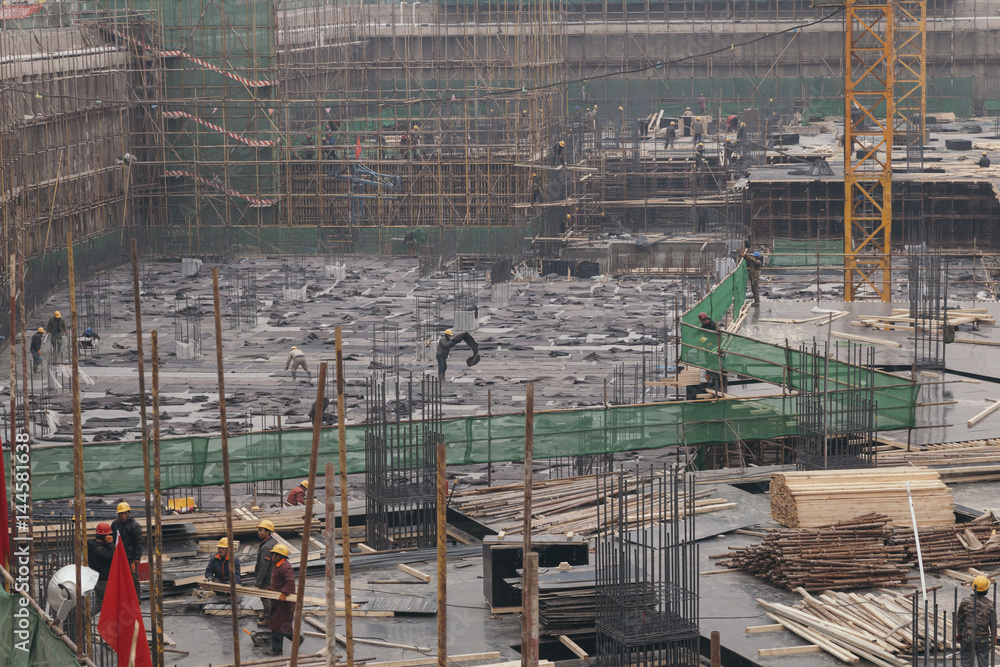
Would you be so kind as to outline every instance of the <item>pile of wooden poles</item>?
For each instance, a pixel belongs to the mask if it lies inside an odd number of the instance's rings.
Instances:
[[[889,521],[885,515],[871,514],[821,528],[773,530],[759,544],[738,548],[727,554],[713,555],[712,559],[724,559],[720,563],[723,567],[742,569],[773,584],[793,590],[799,588],[809,591],[836,590],[892,585],[904,582],[909,578],[908,553],[904,544],[888,545],[886,531]]]
[[[924,566],[927,570],[962,569],[971,567],[993,569],[1000,567],[1000,536],[993,521],[975,521],[977,522],[919,529],[919,538]],[[909,560],[913,563],[917,563],[917,551],[912,529],[898,525],[893,530],[893,542],[905,548]]]
[[[626,497],[630,526],[640,513],[651,507],[669,508],[671,503],[648,498],[641,499],[636,495],[642,480],[635,473],[627,472],[607,473],[623,476],[623,484],[600,484],[593,475],[532,482],[532,532],[536,535],[561,535],[570,532],[580,536],[594,535],[598,528],[598,506],[623,493]],[[450,505],[459,512],[471,518],[481,518],[493,528],[505,531],[508,535],[522,532],[524,520],[524,485],[521,483],[462,491],[455,494]],[[717,490],[713,487],[700,490],[695,494],[695,514],[699,514],[736,508],[738,504],[710,496]],[[668,519],[672,518],[667,512],[655,518]],[[684,507],[684,500],[680,498],[678,506]]]
[[[914,597],[888,593],[860,595],[829,591],[815,597],[804,590],[798,589],[804,600],[792,606],[756,600],[777,625],[794,633],[809,643],[808,647],[792,647],[784,653],[797,653],[822,650],[845,662],[858,662],[861,658],[884,667],[905,667],[911,664],[908,656],[922,653],[928,643],[931,652],[954,649],[954,633],[949,613],[935,609],[926,620],[922,612],[919,617],[915,635],[912,626]],[[775,625],[746,628],[748,633],[765,632],[778,629]],[[761,650],[761,655],[777,655],[781,649],[769,650]]]

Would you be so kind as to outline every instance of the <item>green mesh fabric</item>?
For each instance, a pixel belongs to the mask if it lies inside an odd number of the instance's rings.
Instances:
[[[716,372],[722,370],[798,390],[812,391],[814,379],[804,370],[813,365],[812,355],[786,347],[748,338],[738,334],[702,329],[696,316],[703,311],[718,322],[729,314],[738,313],[745,300],[747,277],[745,262],[741,264],[710,293],[681,317],[681,358],[684,362]],[[915,426],[915,408],[919,387],[907,379],[888,373],[877,371],[870,375],[860,374],[873,382],[876,405],[876,429],[891,430]],[[832,391],[849,387],[847,378],[858,376],[847,363],[830,359],[824,388]]]
[[[820,266],[834,266],[841,267],[843,263],[844,241],[835,239],[807,240],[800,240],[784,238],[774,238],[773,249],[768,258],[768,265],[775,267],[817,267],[817,258]]]
[[[79,665],[73,653],[50,629],[30,606],[22,607],[18,599],[20,595],[11,595],[0,589],[0,664],[16,667],[66,667],[70,665]],[[22,609],[27,610],[29,638],[25,644],[18,645],[21,640],[14,635],[15,626],[19,620],[14,613],[23,613]]]

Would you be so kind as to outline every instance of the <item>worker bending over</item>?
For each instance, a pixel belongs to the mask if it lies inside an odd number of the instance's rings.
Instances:
[[[292,346],[286,362],[285,370],[291,368],[292,380],[296,381],[296,371],[300,368],[306,372],[309,379],[309,384],[312,385],[312,380],[311,373],[308,366],[305,354],[296,346]]]
[[[286,500],[289,505],[294,506],[303,505],[305,504],[306,490],[308,489],[309,483],[308,479],[306,480],[302,480],[299,485],[292,489],[289,493]]]

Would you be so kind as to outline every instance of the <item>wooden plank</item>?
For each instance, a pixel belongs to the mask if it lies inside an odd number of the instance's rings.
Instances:
[[[417,658],[366,663],[366,667],[421,667],[425,665],[432,665],[437,663],[437,655],[432,655],[421,658]],[[470,662],[494,660],[499,660],[502,655],[498,652],[487,652],[483,653],[479,653],[451,655],[447,658],[449,662]]]
[[[588,660],[590,655],[566,635],[559,635],[558,640],[571,651],[581,660]]]
[[[1000,399],[988,398],[985,400],[992,402],[992,405],[983,410],[973,417],[968,420],[967,426],[971,427],[998,409],[1000,409]]]
[[[810,645],[759,649],[758,650],[758,657],[794,655],[808,653],[819,652],[823,650],[820,646],[811,643]]]
[[[882,345],[886,345],[898,348],[902,348],[902,343],[898,342],[850,334],[845,332],[832,331],[831,335],[835,337],[867,343]]]
[[[768,633],[778,631],[785,629],[782,624],[767,624],[769,625],[751,626],[745,627],[745,634],[757,634]]]
[[[431,579],[430,575],[420,571],[406,564],[398,564],[397,567],[403,572],[412,576],[425,583],[429,583]]]
[[[377,550],[371,547],[365,543],[362,542],[357,544],[360,551],[364,553],[377,553]]]

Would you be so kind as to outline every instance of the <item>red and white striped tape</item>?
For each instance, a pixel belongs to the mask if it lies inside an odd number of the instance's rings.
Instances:
[[[165,170],[164,175],[168,177],[189,177],[207,186],[223,191],[232,196],[240,198],[249,202],[251,207],[268,207],[272,206],[278,202],[278,198],[268,199],[253,196],[244,194],[238,191],[227,188],[214,181],[210,180],[188,171],[184,170]]]
[[[252,80],[221,68],[211,63],[180,50],[169,50],[161,51],[117,29],[107,25],[102,26],[118,36],[162,57],[182,57],[205,68],[216,72],[252,88],[266,87],[276,85],[276,81],[260,80]]]
[[[163,118],[187,118],[192,120],[197,123],[221,133],[223,133],[236,140],[253,147],[268,147],[275,146],[278,142],[271,140],[252,140],[227,130],[223,127],[197,117],[192,114],[182,111],[165,111],[161,114]]]

